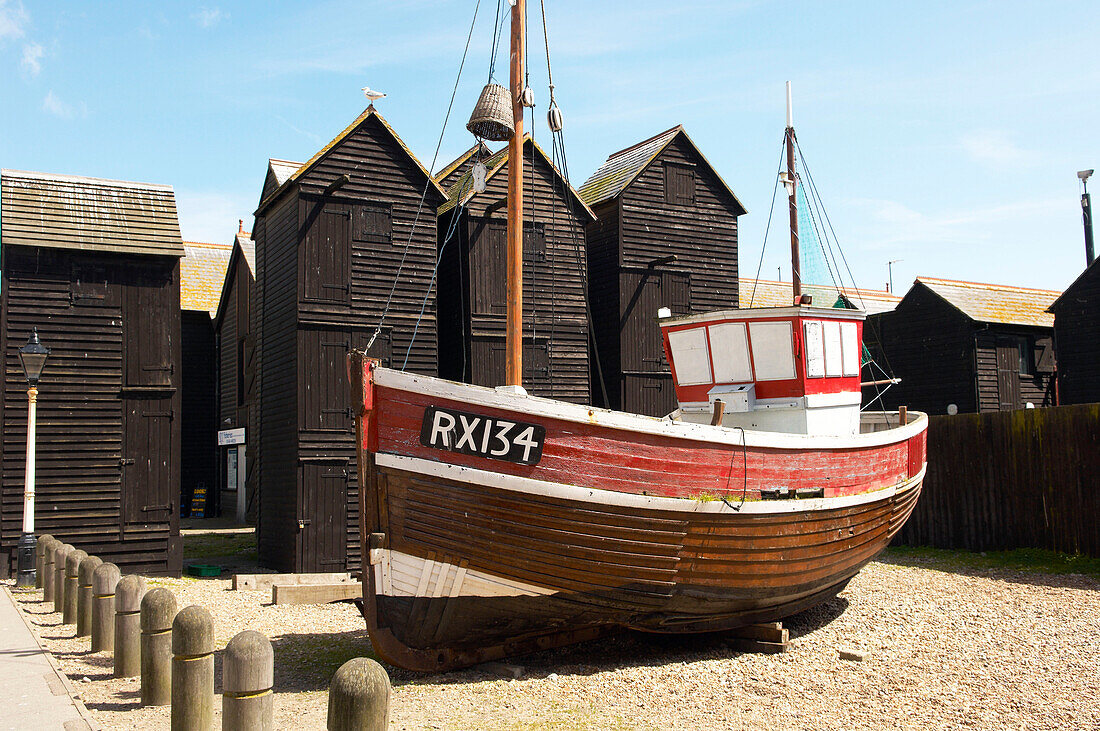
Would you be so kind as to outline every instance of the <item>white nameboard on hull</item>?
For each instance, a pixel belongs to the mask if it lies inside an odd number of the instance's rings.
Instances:
[[[217,440],[218,446],[227,446],[241,444],[245,444],[245,427],[219,431],[217,434]]]

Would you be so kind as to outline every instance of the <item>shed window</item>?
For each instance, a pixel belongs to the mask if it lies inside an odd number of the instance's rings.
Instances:
[[[692,166],[667,162],[664,167],[665,179],[665,202],[669,205],[689,206],[695,204],[695,171]]]
[[[788,321],[779,321],[775,322],[749,322],[749,328],[756,379],[760,381],[793,379],[795,375],[793,352],[793,330],[792,323]]]
[[[392,242],[392,208],[390,204],[370,202],[357,205],[354,210],[353,236],[356,241],[371,243],[387,244]]]
[[[1019,373],[1022,375],[1032,375],[1033,371],[1032,360],[1033,351],[1034,347],[1030,337],[1022,336],[1017,339],[1017,345],[1019,353]]]

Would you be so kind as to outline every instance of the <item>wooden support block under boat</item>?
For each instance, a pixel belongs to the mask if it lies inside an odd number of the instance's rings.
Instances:
[[[359,582],[348,582],[346,583],[322,584],[277,585],[272,586],[272,602],[276,605],[299,604],[318,604],[363,599],[363,584]]]
[[[731,635],[736,638],[743,639],[759,640],[772,643],[777,643],[785,645],[789,643],[789,631],[782,627],[781,621],[763,624],[755,624],[732,630]]]

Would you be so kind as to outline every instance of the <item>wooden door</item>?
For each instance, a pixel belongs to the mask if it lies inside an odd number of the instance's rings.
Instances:
[[[341,572],[346,570],[347,518],[346,512],[349,470],[346,461],[329,463],[306,463],[301,465],[301,484],[298,493],[298,521],[300,556],[299,565],[302,572]]]
[[[352,214],[350,205],[328,203],[315,213],[304,240],[301,253],[302,301],[310,303],[345,305],[350,304],[350,243],[352,223]]]
[[[630,413],[662,417],[676,409],[677,403],[671,374],[659,373],[657,374],[624,374],[622,381],[621,410]]]
[[[1020,349],[1017,339],[998,339],[996,349],[998,400],[998,408],[1002,411],[1022,408],[1020,386]]]
[[[668,307],[674,315],[686,315],[690,313],[690,275],[681,273],[646,270],[636,271],[624,270],[622,276],[622,293],[620,326],[622,367],[624,373],[658,373],[671,372],[665,358],[660,329],[656,321],[658,309]]]
[[[470,345],[470,382],[477,385],[494,387],[505,384],[506,372],[506,339],[502,336],[473,336]],[[535,387],[548,387],[550,379],[549,346],[548,340],[541,338],[533,339],[525,337],[522,356],[523,360],[522,377],[523,383],[529,390]]]
[[[121,480],[120,509],[123,534],[129,529],[151,528],[161,524],[166,528],[174,509],[172,490],[173,471],[177,468],[172,459],[172,423],[174,416],[171,398],[150,398],[132,397],[122,399],[123,419],[122,456],[120,460]]]
[[[482,218],[470,220],[469,252],[468,259],[471,311],[473,315],[506,314],[506,222],[498,219]]]
[[[164,277],[147,270],[142,270],[134,274],[132,285],[124,288],[122,306],[124,386],[144,388],[173,386],[174,366],[172,359],[172,329],[169,325],[174,304],[170,295],[171,287]]]
[[[303,430],[351,432],[353,425],[349,385],[347,375],[347,355],[351,348],[364,349],[369,341],[371,331],[346,331],[324,328],[310,328],[299,330],[300,374],[300,421]],[[387,327],[375,340],[366,355],[379,359],[383,367],[390,367],[392,362],[391,332]]]

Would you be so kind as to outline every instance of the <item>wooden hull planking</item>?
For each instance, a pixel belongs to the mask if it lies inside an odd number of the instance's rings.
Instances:
[[[360,390],[359,447],[363,533],[370,540],[370,567],[364,571],[364,610],[375,651],[388,662],[414,670],[437,671],[589,639],[621,626],[655,632],[704,632],[777,620],[834,597],[867,562],[885,548],[913,510],[924,475],[924,416],[915,414],[914,423],[843,442],[833,439],[793,442],[784,435],[746,434],[744,445],[666,436],[663,421],[635,416],[650,433],[600,424],[600,419],[630,417],[588,409],[584,424],[567,412],[541,415],[542,399],[515,411],[505,397],[493,408],[494,391],[395,373],[353,360],[353,381]],[[534,466],[426,448],[418,437],[423,413],[431,406],[458,408],[547,427],[542,457]],[[820,490],[823,498],[760,500],[761,493],[778,486]],[[476,403],[448,400],[454,389],[470,389]]]

